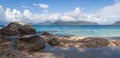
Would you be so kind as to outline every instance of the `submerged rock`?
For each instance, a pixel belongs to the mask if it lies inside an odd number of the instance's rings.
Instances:
[[[24,36],[20,38],[19,37],[17,41],[16,42],[16,46],[19,47],[17,48],[21,50],[32,51],[39,50],[45,48],[45,42],[44,41],[40,36],[36,35],[27,35],[25,36]]]
[[[11,22],[11,23],[3,28],[1,32],[2,35],[13,35],[26,34],[35,34],[35,30],[32,25],[26,23],[20,22]]]

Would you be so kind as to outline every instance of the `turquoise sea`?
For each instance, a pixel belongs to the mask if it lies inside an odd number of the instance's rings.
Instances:
[[[115,37],[120,36],[120,25],[113,25],[115,26],[111,25],[33,25],[37,31],[37,33],[39,33],[43,31],[46,31],[52,34],[57,35],[64,35],[62,36],[66,35],[67,37],[67,35],[78,36],[87,36],[92,37],[90,36],[95,37]],[[0,26],[1,29],[3,26]]]

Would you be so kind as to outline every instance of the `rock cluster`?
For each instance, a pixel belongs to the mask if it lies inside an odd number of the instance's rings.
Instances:
[[[36,35],[35,34],[36,31],[35,30],[32,25],[26,23],[20,22],[12,22],[6,26],[2,29],[0,31],[1,36],[0,34],[0,41],[1,39],[0,43],[2,43],[2,45],[6,46],[6,47],[20,50],[28,51],[39,50],[44,48],[45,46],[45,42],[44,41],[40,36]],[[4,42],[5,41],[7,42]]]

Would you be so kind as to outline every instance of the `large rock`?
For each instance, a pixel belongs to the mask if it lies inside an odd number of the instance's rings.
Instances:
[[[33,28],[34,27],[29,24],[21,22],[11,22],[11,23],[3,28],[1,33],[4,35],[13,35],[26,34],[35,34],[35,29]]]
[[[40,36],[36,35],[26,35],[28,36],[24,36],[20,38],[18,38],[18,40],[16,42],[16,47],[17,45],[18,49],[22,50],[29,51],[39,50],[45,48],[45,42],[44,41]]]

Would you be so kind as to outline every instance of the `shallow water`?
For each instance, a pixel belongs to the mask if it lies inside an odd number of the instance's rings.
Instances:
[[[54,54],[55,57],[53,58],[57,57],[58,58],[120,58],[120,47],[110,47],[96,48],[88,48],[84,49],[80,48],[68,47],[59,47],[61,46],[56,47],[52,47],[47,44],[46,43],[47,46],[45,52],[45,53],[49,53]],[[44,57],[47,58],[47,55],[43,57],[44,58]]]

